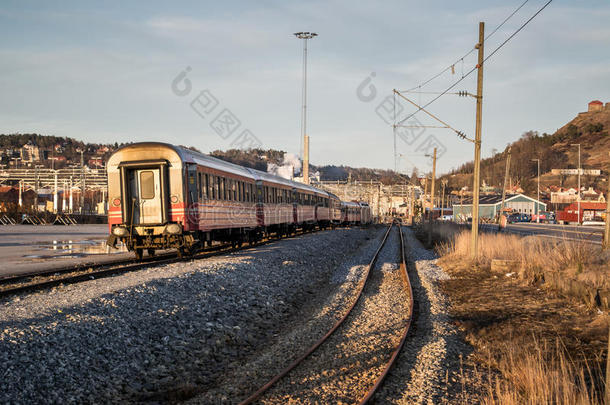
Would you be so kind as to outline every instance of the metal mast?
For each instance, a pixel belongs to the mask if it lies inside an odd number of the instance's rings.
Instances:
[[[301,125],[300,154],[303,159],[303,178],[305,183],[309,185],[309,160],[308,151],[303,151],[306,149],[305,144],[307,134],[306,128],[307,82],[307,42],[318,35],[317,33],[309,32],[298,32],[293,34],[299,39],[303,39],[303,60],[302,73],[303,77],[302,84],[302,104]],[[303,152],[307,152],[307,156],[303,156]]]

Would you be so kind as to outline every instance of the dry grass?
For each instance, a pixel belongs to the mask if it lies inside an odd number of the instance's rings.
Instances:
[[[531,281],[547,278],[552,279],[551,273],[561,273],[562,278],[576,280],[587,283],[594,289],[601,289],[610,288],[610,255],[602,251],[600,247],[584,242],[564,240],[548,240],[537,237],[524,237],[508,234],[492,234],[482,233],[479,240],[478,253],[478,262],[481,267],[489,268],[493,259],[514,260],[518,262],[519,272],[522,278]],[[443,238],[446,242],[439,244],[437,249],[441,255],[450,258],[462,260],[469,260],[470,244],[471,240],[469,231],[462,231],[458,233],[450,229],[451,235]]]
[[[485,380],[486,393],[480,402],[489,404],[601,404],[608,331],[608,318],[597,313],[595,291],[610,291],[610,255],[599,247],[582,242],[550,240],[534,237],[524,237],[508,234],[480,233],[477,266],[470,261],[470,232],[444,227],[437,230],[437,250],[441,256],[440,263],[453,277],[444,283],[444,289],[451,299],[454,319],[475,351],[471,360],[492,371],[496,377]],[[516,260],[517,265],[514,273],[490,271],[492,259]]]
[[[558,340],[554,348],[544,347],[539,347],[535,350],[525,354],[518,350],[513,346],[507,345],[504,350],[504,355],[499,365],[499,369],[504,379],[498,379],[489,382],[487,395],[482,399],[482,403],[491,405],[500,404],[546,404],[569,405],[602,404],[599,394],[599,387],[595,388],[595,382],[600,380],[594,376],[586,361],[579,363],[570,358]]]

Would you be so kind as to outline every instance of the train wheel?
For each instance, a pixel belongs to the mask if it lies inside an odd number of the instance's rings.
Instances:
[[[139,261],[142,260],[143,256],[143,249],[141,248],[136,248],[134,251],[136,259],[137,260]]]
[[[155,256],[155,249],[148,249],[147,251],[148,255],[152,257]]]

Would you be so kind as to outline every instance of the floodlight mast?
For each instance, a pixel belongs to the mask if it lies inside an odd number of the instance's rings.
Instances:
[[[299,39],[303,39],[303,66],[302,103],[301,130],[300,148],[303,148],[300,153],[303,160],[303,180],[305,184],[309,184],[309,160],[308,141],[306,133],[306,116],[307,94],[307,41],[317,36],[319,34],[312,32],[297,32],[293,34]],[[302,151],[305,154],[304,157]]]

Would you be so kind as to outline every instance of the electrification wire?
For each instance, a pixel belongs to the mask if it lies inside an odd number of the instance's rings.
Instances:
[[[397,125],[401,124],[413,116],[420,111],[426,108],[441,97],[447,93],[467,77],[479,68],[479,66],[475,66],[462,77],[455,82],[430,101],[411,114],[406,117],[398,122]],[[550,4],[554,0],[548,0],[541,8],[524,23],[512,34],[489,54],[483,61],[480,66],[481,68],[485,62],[492,56],[509,41],[527,25]]]
[[[427,80],[422,83],[407,90],[408,93],[418,88],[421,88],[442,75],[444,73],[449,70],[461,61],[463,63],[464,59],[474,52],[476,48],[473,47],[471,50],[441,71]],[[485,38],[485,40],[489,39],[493,35],[511,18],[530,0],[526,0],[518,7],[501,23],[489,34]],[[463,66],[462,67],[462,77],[464,77],[463,70]]]

